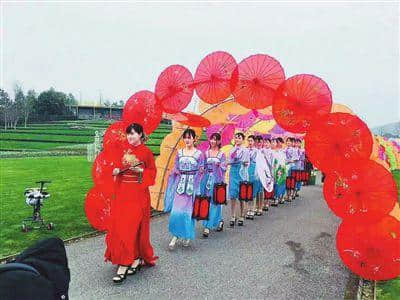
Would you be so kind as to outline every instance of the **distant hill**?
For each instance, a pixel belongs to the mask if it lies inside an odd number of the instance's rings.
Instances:
[[[400,122],[393,122],[395,123],[390,123],[382,126],[376,127],[371,129],[374,134],[389,137],[400,137]]]

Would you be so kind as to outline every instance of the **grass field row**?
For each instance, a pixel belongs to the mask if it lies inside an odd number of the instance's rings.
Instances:
[[[57,135],[78,136],[94,136],[96,131],[97,130],[5,130],[0,130],[0,137],[4,134],[23,135],[23,134],[38,135],[44,134],[49,135]]]
[[[82,136],[94,136],[96,132],[101,130],[85,129],[45,129],[47,130],[41,129],[32,129],[26,128],[28,129],[6,130],[0,130],[0,135],[5,134],[19,134],[17,135],[26,134],[31,134],[36,135],[40,134],[53,135],[59,135]],[[158,129],[152,133],[151,136],[156,135],[165,135],[171,132],[171,130],[163,129]],[[106,129],[102,130],[100,131],[106,131],[104,130]]]
[[[51,142],[30,142],[8,141],[0,141],[0,151],[27,151],[31,150],[35,151],[64,150],[68,150],[72,148],[76,149],[76,147],[71,146],[77,146],[82,149],[86,149],[87,144],[75,144],[77,145],[71,144]],[[148,144],[147,145],[152,151],[155,155],[159,155],[160,148],[159,144]]]
[[[18,136],[12,135],[0,135],[0,145],[4,142],[10,141],[21,142],[39,142],[58,143],[75,144],[90,143],[94,143],[94,136],[89,137],[75,136],[62,136],[58,135],[54,136],[50,135],[16,135]],[[148,138],[147,144],[152,145],[160,144],[165,136],[156,136]]]
[[[46,141],[65,142],[86,143],[90,143],[94,141],[94,136],[73,136],[63,135],[33,134],[24,134],[4,133],[0,133],[0,140],[5,140],[28,141]]]
[[[107,128],[108,126],[112,124],[113,123],[93,124],[85,123],[81,122],[77,123],[53,124],[48,123],[38,124],[29,124],[28,127],[18,126],[17,129],[24,129],[29,128],[36,129],[47,128],[51,127],[52,128],[56,128],[60,129],[65,128],[78,129],[87,127],[90,128]],[[160,124],[158,128],[161,129],[166,129],[170,130],[171,129],[171,125],[164,124]]]
[[[12,150],[34,150],[38,151],[43,150],[56,150],[60,148],[64,147],[68,144],[63,143],[41,142],[29,142],[9,141],[0,141],[0,149],[1,151]]]

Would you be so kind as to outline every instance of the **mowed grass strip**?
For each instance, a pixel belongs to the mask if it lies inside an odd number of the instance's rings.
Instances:
[[[81,136],[94,136],[96,131],[97,130],[77,130],[79,129],[71,130],[73,129],[61,130],[58,129],[54,130],[32,130],[28,129],[26,130],[20,129],[16,129],[18,130],[0,130],[0,135],[3,134],[24,134],[39,135],[43,134],[48,135],[60,135]]]
[[[94,140],[94,136],[79,136],[59,135],[37,134],[26,134],[4,133],[0,133],[0,140],[4,140],[33,141],[37,142],[42,141],[48,141],[48,142],[52,141],[62,143],[62,142],[85,143],[92,143]]]
[[[93,185],[91,175],[92,163],[86,161],[86,157],[78,156],[69,157],[46,157],[36,158],[2,159],[0,163],[0,196],[1,200],[0,219],[0,258],[19,252],[41,238],[56,236],[66,239],[93,231],[86,218],[84,210],[85,195]],[[52,183],[48,185],[48,191],[51,195],[42,208],[42,213],[45,220],[56,224],[55,230],[51,231],[45,230],[36,230],[26,233],[21,231],[22,220],[32,215],[32,207],[25,204],[24,191],[26,187],[36,187],[35,181],[51,179]]]
[[[3,151],[20,151],[25,150],[30,151],[28,150],[37,151],[43,151],[56,150],[62,148],[67,148],[70,144],[63,143],[49,142],[44,142],[10,141],[4,141],[0,140],[0,150]],[[86,144],[83,146],[86,147]]]

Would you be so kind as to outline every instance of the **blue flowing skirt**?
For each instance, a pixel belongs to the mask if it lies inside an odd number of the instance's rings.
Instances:
[[[192,217],[193,207],[193,197],[185,194],[180,195],[175,192],[175,197],[173,201],[173,204],[169,220],[169,230],[172,235],[184,239],[189,239],[194,240],[195,236],[195,221]]]
[[[237,163],[239,164],[232,164],[230,169],[229,178],[229,198],[232,199],[238,199],[239,197],[239,187],[240,181],[242,181],[241,177],[239,173],[241,166],[241,164]]]

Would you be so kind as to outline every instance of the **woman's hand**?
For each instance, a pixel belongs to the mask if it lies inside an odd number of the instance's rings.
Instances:
[[[114,168],[113,172],[112,173],[113,176],[115,176],[119,174],[120,170],[119,168]]]
[[[132,171],[139,173],[143,173],[144,169],[139,167],[134,167],[133,169],[132,167]]]

